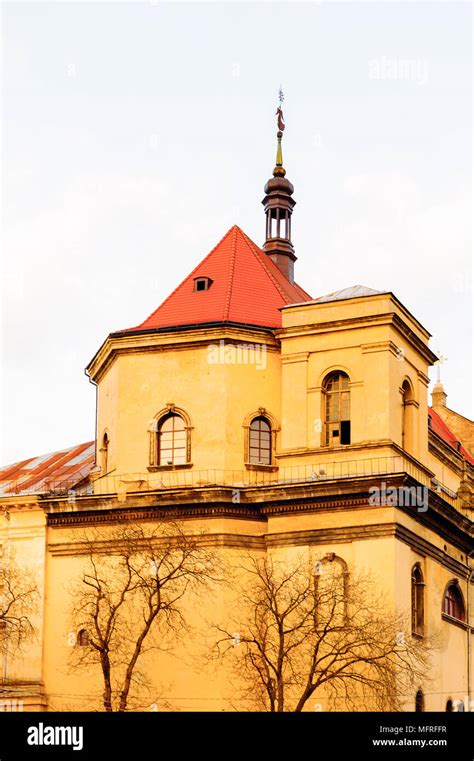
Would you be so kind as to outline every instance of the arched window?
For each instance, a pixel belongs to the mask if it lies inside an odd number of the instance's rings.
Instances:
[[[102,445],[100,449],[101,457],[101,470],[102,474],[107,473],[108,467],[108,456],[109,438],[107,433],[105,432],[103,436]]]
[[[455,711],[458,712],[464,712],[465,710],[464,702],[460,699],[455,701]]]
[[[411,386],[408,380],[404,380],[402,386],[402,448],[407,451],[411,451],[413,444],[413,395]]]
[[[446,703],[446,706],[445,711],[448,712],[453,712],[453,702],[451,698],[449,698]]]
[[[263,416],[257,416],[251,422],[249,428],[249,463],[263,465],[271,465],[272,459],[271,425],[268,419]]]
[[[351,444],[350,401],[349,378],[345,373],[338,371],[332,373],[326,377],[323,383],[323,394],[324,404],[323,417],[325,424],[325,429],[324,442],[326,446],[334,446]]]
[[[415,699],[415,712],[424,712],[425,708],[425,703],[423,691],[419,689],[416,694]]]
[[[175,412],[171,412],[159,420],[157,432],[157,441],[158,465],[163,466],[173,466],[187,463],[187,454],[188,450],[187,441],[188,434],[186,424],[183,418]]]
[[[348,614],[349,586],[349,571],[346,561],[332,552],[316,560],[314,568],[314,613],[315,623],[319,626],[327,626],[332,629],[346,625]]]
[[[412,625],[412,634],[423,636],[424,632],[424,582],[422,572],[420,567],[417,563],[412,569],[411,584]]]
[[[84,628],[78,632],[77,639],[77,645],[81,647],[89,647],[90,643],[90,638],[88,630]]]
[[[465,609],[463,597],[457,581],[454,581],[449,583],[446,589],[443,600],[443,613],[460,621],[465,621]]]

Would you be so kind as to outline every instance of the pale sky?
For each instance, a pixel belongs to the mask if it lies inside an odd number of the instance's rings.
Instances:
[[[187,3],[156,1],[140,3],[2,3],[3,72],[2,76],[3,404],[1,464],[5,464],[91,440],[95,434],[95,392],[83,370],[109,332],[141,323],[236,222],[259,245],[264,239],[263,187],[274,166],[276,96],[281,81],[285,94],[284,163],[297,200],[293,221],[297,281],[315,297],[356,283],[393,292],[433,335],[430,347],[448,357],[441,371],[449,406],[472,418],[471,203],[472,9],[469,3],[271,3]]]

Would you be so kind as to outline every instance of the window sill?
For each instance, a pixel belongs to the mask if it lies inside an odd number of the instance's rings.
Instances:
[[[148,472],[168,471],[181,470],[185,469],[189,469],[193,467],[193,463],[183,463],[185,464],[167,465],[151,465],[147,467]]]
[[[425,635],[422,633],[416,631],[412,631],[412,637],[419,640],[423,640]]]
[[[274,472],[278,471],[279,467],[278,465],[271,465],[251,463],[244,463],[247,470],[255,471]]]
[[[467,631],[471,628],[469,626],[466,622],[459,619],[453,617],[443,612],[442,612],[441,616],[443,620],[444,620],[461,628]]]

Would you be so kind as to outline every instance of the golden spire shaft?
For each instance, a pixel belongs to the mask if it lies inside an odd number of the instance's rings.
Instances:
[[[276,162],[276,166],[278,167],[282,167],[283,165],[282,148],[282,133],[279,131],[277,134],[278,143],[277,147]]]

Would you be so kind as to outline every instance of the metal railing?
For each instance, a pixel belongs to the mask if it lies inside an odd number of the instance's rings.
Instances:
[[[407,474],[420,484],[437,492],[453,506],[458,507],[458,499],[456,493],[435,479],[431,479],[424,470],[407,458],[398,455],[390,456],[327,462],[323,459],[311,464],[284,466],[272,471],[248,469],[242,470],[209,469],[201,470],[167,470],[155,472],[110,474],[98,478],[92,482],[78,483],[77,479],[61,480],[50,479],[41,482],[32,489],[22,490],[21,484],[13,482],[10,489],[6,483],[0,485],[2,496],[28,494],[46,497],[64,497],[72,502],[80,495],[116,495],[152,491],[160,491],[176,489],[197,489],[217,487],[245,488],[258,487],[267,487],[296,484],[315,484],[320,482],[368,477],[380,477],[397,474]]]
[[[254,470],[250,469],[240,470],[211,469],[201,470],[167,470],[158,472],[110,474],[98,478],[91,483],[80,485],[71,480],[51,481],[36,492],[49,496],[64,496],[73,501],[76,496],[91,494],[105,496],[115,494],[178,489],[197,489],[217,487],[245,488],[258,487],[267,487],[296,484],[315,484],[320,482],[399,474],[407,474],[420,484],[437,492],[450,503],[457,507],[457,494],[438,481],[430,478],[427,473],[407,458],[400,456],[387,456],[366,459],[337,461],[328,462],[322,459],[315,463],[279,467],[277,471]]]

